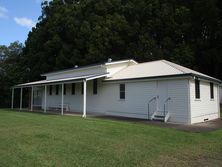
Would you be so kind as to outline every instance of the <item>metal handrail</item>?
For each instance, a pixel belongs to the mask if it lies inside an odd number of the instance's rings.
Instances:
[[[171,100],[171,97],[169,97],[165,100],[164,105],[164,118],[166,115],[166,105],[169,100]]]
[[[156,95],[155,97],[151,98],[148,102],[148,120],[150,116],[150,112],[149,114],[150,111],[150,107],[149,109],[150,105],[150,104],[152,101],[157,99]]]

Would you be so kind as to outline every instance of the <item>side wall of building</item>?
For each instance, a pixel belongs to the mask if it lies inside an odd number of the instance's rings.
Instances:
[[[211,99],[210,90],[210,82],[206,81],[200,80],[200,99],[196,99],[195,94],[195,81],[196,80],[192,79],[190,81],[190,97],[191,115],[191,121],[192,125],[194,123],[203,122],[209,120],[215,119],[220,117],[220,114],[219,109],[220,111],[219,102],[219,92],[218,85],[216,84],[214,84],[214,97],[215,98]]]

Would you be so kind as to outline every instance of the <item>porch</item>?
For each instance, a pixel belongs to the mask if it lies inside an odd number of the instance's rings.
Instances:
[[[57,114],[66,115],[70,115],[74,114],[81,115],[85,118],[87,113],[86,114],[87,108],[86,110],[87,102],[87,88],[89,81],[92,81],[94,86],[92,87],[96,89],[97,92],[97,79],[102,78],[103,78],[108,74],[104,73],[102,74],[90,75],[74,77],[70,78],[51,80],[45,80],[27,83],[14,86],[12,90],[11,109],[15,109],[20,111],[24,111],[39,112]],[[81,111],[74,111],[70,109],[70,104],[71,106],[72,100],[69,104],[64,101],[64,96],[66,95],[67,89],[67,85],[71,85],[72,87],[72,93],[75,92],[75,87],[76,84],[81,85],[81,96],[78,97],[81,98]],[[49,98],[52,93],[52,87],[56,87],[56,100],[51,100],[51,102],[49,102],[50,98]],[[15,91],[19,92],[19,106],[16,107],[14,103],[15,99]],[[38,93],[37,94],[37,99],[36,96],[36,92],[34,96],[35,89],[36,90],[40,90],[41,95],[39,97],[41,99],[38,99]],[[24,92],[28,93],[28,98],[24,99]],[[27,103],[28,100],[28,105],[24,105],[25,101]]]

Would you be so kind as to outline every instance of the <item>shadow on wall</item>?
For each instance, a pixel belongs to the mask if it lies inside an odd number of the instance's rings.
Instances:
[[[220,105],[220,117],[222,120],[222,102]]]
[[[220,98],[220,103],[222,106],[222,89],[221,85],[219,90]]]

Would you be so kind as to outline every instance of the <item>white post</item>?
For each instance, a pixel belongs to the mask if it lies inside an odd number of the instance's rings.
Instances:
[[[34,87],[32,85],[31,90],[31,111],[33,111],[33,96],[34,92],[32,91],[34,91]]]
[[[63,112],[64,108],[64,83],[62,83],[62,90],[61,97],[62,95],[61,99],[62,97],[61,102],[62,100],[61,105],[61,115],[63,115],[64,110]]]
[[[87,86],[86,88],[87,84],[86,86],[87,81],[85,80],[84,79],[83,86],[84,86],[83,91],[84,92],[83,97],[83,116],[81,116],[85,118],[86,116],[86,95],[87,91],[86,93],[87,88],[86,90]]]
[[[22,100],[23,92],[23,88],[21,86],[20,99],[20,110],[22,110],[22,106],[23,98]]]
[[[11,108],[12,110],[14,107],[14,88],[12,88],[12,95]]]
[[[44,104],[44,113],[46,113],[47,103],[47,85],[45,85],[45,95],[44,96],[45,98],[44,101],[45,99]]]

